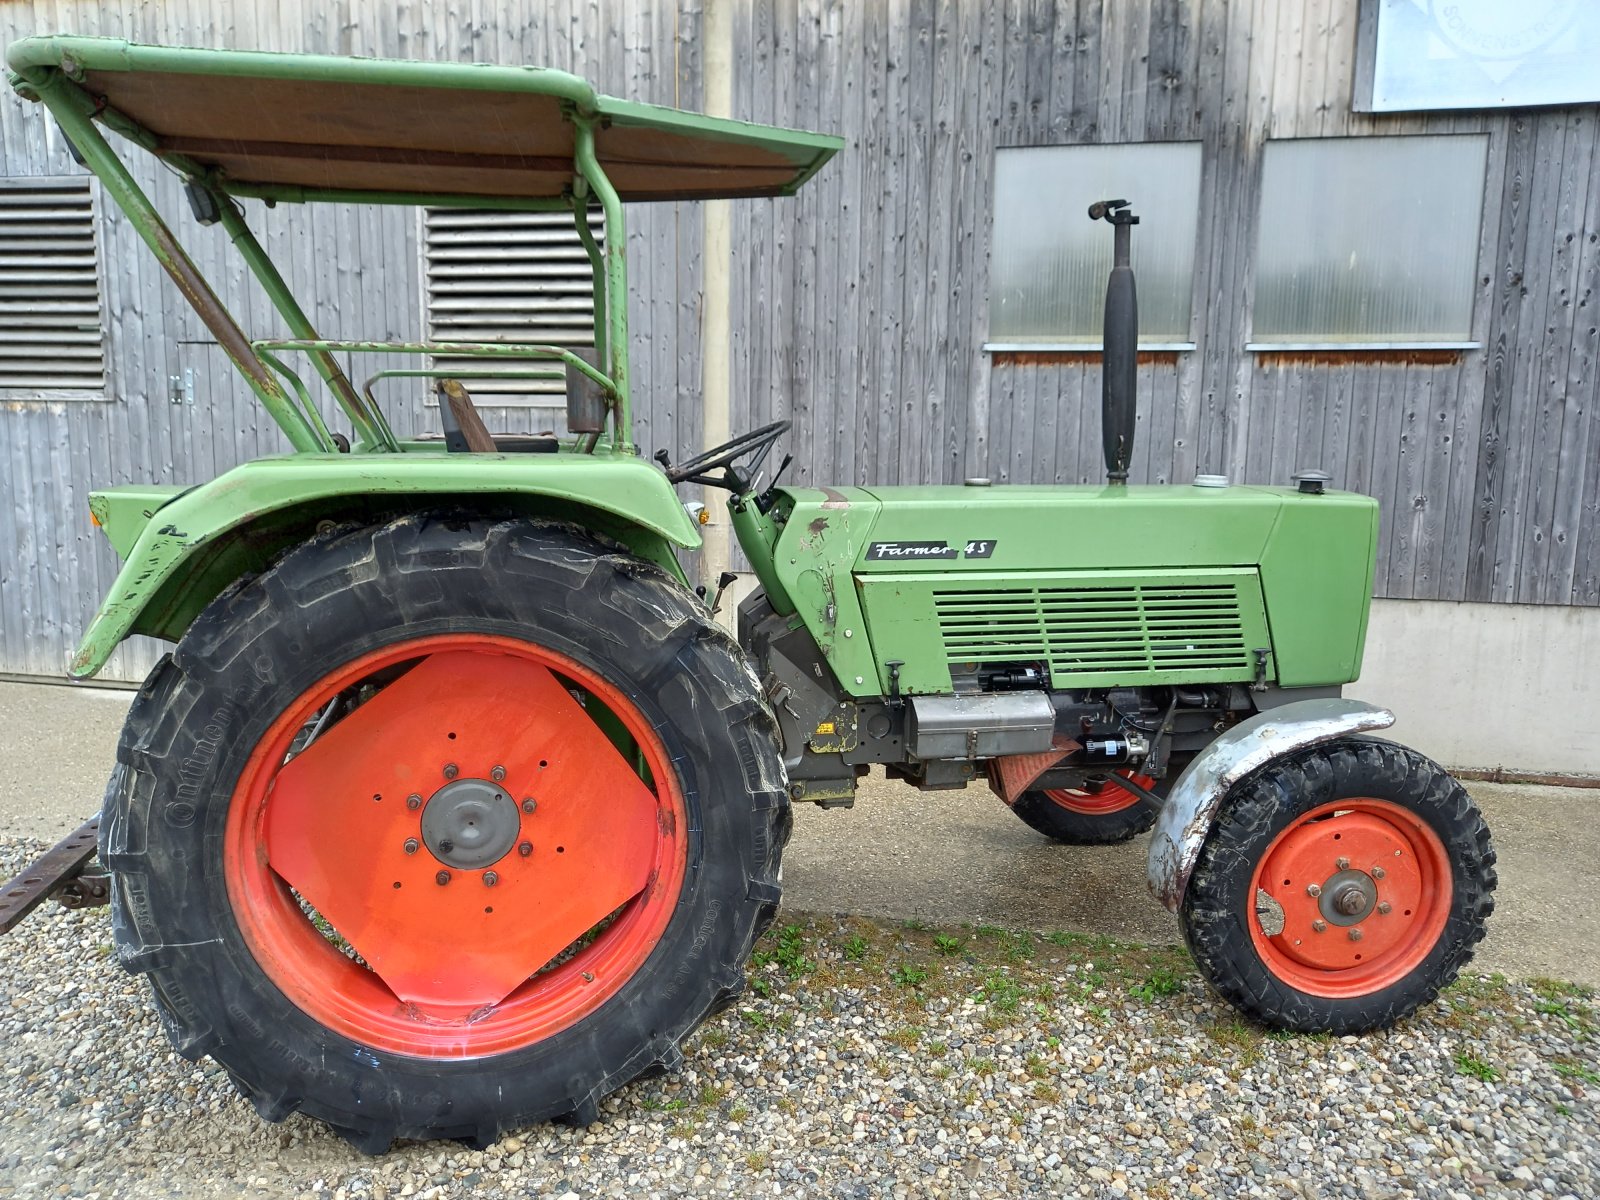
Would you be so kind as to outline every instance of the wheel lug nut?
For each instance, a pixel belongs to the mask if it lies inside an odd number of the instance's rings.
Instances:
[[[446,763],[443,768],[443,775],[448,780],[453,780],[459,774],[459,767],[454,763]]]
[[[1388,915],[1392,911],[1392,907],[1388,901],[1378,903],[1377,910],[1380,914]]]
[[[1318,919],[1313,922],[1311,927],[1314,933],[1321,933],[1326,931],[1327,925],[1325,921]]]
[[[407,797],[406,805],[408,809],[414,811],[421,807],[422,799],[420,795],[413,793]]]
[[[1315,899],[1321,895],[1322,889],[1320,884],[1312,883],[1306,886],[1306,894]]]
[[[492,887],[498,883],[498,877],[497,873],[491,870],[483,873],[482,880],[485,886]]]
[[[451,875],[449,871],[441,870],[436,873],[436,883],[441,886],[447,885],[451,879]]]
[[[413,838],[406,840],[404,844],[404,852],[409,855],[416,853],[419,848],[419,843],[417,839]]]
[[[1371,872],[1372,877],[1376,879],[1381,879],[1385,877],[1386,871],[1380,866],[1374,866]]]
[[[1350,860],[1346,857],[1341,857],[1336,860],[1336,865],[1339,870],[1345,870],[1349,868],[1350,864]]]
[[[524,841],[519,844],[518,849],[520,855],[524,857],[531,855],[533,848],[532,842]]]
[[[1348,932],[1349,940],[1354,942],[1362,939],[1362,931],[1359,927],[1351,928]]]
[[[534,798],[527,798],[522,801],[521,807],[524,812],[531,814],[536,812],[537,804]]]
[[[490,776],[491,780],[497,783],[503,781],[506,773],[504,767],[500,765],[496,765],[491,769]]]

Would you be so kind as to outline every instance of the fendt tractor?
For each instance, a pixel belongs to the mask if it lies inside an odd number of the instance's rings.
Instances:
[[[541,1120],[592,1121],[604,1096],[643,1073],[678,1068],[686,1035],[739,996],[753,942],[774,917],[793,803],[846,806],[873,767],[926,792],[985,783],[1032,828],[1062,843],[1114,843],[1150,829],[1149,888],[1172,911],[1208,984],[1255,1021],[1283,1029],[1353,1033],[1387,1026],[1435,997],[1481,939],[1495,881],[1488,831],[1464,789],[1422,754],[1373,736],[1393,715],[1340,694],[1359,675],[1373,576],[1378,506],[1308,470],[1282,486],[1130,485],[1136,350],[1131,207],[1120,199],[1093,206],[1115,243],[1104,340],[1104,486],[801,487],[761,482],[783,420],[681,461],[640,456],[631,430],[624,203],[792,195],[840,149],[841,139],[618,100],[559,70],[170,48],[60,35],[9,47],[12,86],[48,112],[276,422],[290,448],[191,487],[117,486],[94,493],[90,510],[124,564],[69,669],[86,679],[133,633],[173,642],[132,703],[101,814],[8,887],[0,903],[6,928],[48,894],[79,906],[108,898],[118,960],[144,976],[176,1050],[216,1059],[266,1120],[303,1110],[371,1153],[402,1137],[491,1142],[505,1129]],[[594,345],[336,341],[315,330],[245,220],[250,204],[333,202],[568,212],[594,271]],[[102,131],[180,174],[194,220],[231,240],[283,324],[262,340],[243,333]],[[729,519],[759,587],[738,606],[735,641],[678,561],[701,543],[682,485],[726,489]],[[566,378],[565,432],[492,434],[473,405],[471,383],[528,365]],[[439,392],[442,438],[392,429],[373,387],[399,377]],[[379,372],[358,388],[345,370],[375,354],[415,356],[416,370]]]

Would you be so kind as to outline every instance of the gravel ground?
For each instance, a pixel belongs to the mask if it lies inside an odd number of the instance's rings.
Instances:
[[[544,1126],[522,1131],[482,1153],[449,1143],[403,1144],[381,1159],[364,1158],[306,1118],[262,1124],[213,1063],[189,1064],[171,1053],[140,982],[111,962],[106,910],[72,914],[51,906],[0,942],[0,1195],[36,1196],[542,1197],[725,1195],[843,1196],[1466,1197],[1517,1193],[1588,1200],[1600,1194],[1600,1017],[1587,990],[1549,981],[1465,980],[1425,1013],[1393,1031],[1358,1039],[1271,1035],[1242,1022],[1206,992],[1181,951],[1137,947],[1079,934],[877,925],[857,919],[787,915],[759,948],[747,1002],[694,1035],[682,1074],[624,1088],[587,1131]],[[40,845],[0,840],[0,873],[10,874]]]

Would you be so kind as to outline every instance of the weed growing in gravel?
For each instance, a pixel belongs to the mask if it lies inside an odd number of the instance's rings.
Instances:
[[[798,924],[788,924],[776,934],[775,944],[772,949],[760,948],[751,957],[757,967],[775,963],[787,974],[790,980],[796,980],[812,972],[816,966],[815,962],[805,954],[804,932]]]
[[[1496,1082],[1500,1077],[1499,1072],[1488,1062],[1470,1053],[1462,1052],[1454,1055],[1454,1061],[1458,1070],[1465,1074],[1485,1082]]]
[[[891,979],[898,986],[904,988],[913,988],[924,984],[928,978],[927,971],[911,964],[901,963],[893,967],[890,972]]]
[[[1217,1021],[1205,1027],[1207,1035],[1217,1045],[1234,1051],[1238,1061],[1244,1067],[1254,1066],[1261,1059],[1264,1036],[1263,1030],[1237,1017]]]
[[[959,938],[950,935],[940,934],[933,938],[934,949],[940,954],[949,957],[953,957],[961,954],[965,947],[965,943]]]
[[[1574,1079],[1593,1085],[1600,1085],[1600,1073],[1591,1068],[1579,1063],[1568,1061],[1559,1061],[1554,1064],[1557,1074],[1566,1079]]]
[[[1142,981],[1133,985],[1129,990],[1134,997],[1147,1002],[1151,1002],[1159,998],[1172,996],[1182,992],[1183,981],[1175,971],[1165,968],[1157,968]]]
[[[1016,1011],[1024,994],[1022,986],[1013,979],[997,971],[985,977],[980,987],[974,994],[974,999],[981,1003],[986,1003],[998,1012],[1009,1013]]]
[[[923,1033],[919,1027],[907,1025],[899,1028],[887,1035],[886,1040],[907,1050],[914,1050],[920,1043]]]
[[[861,961],[865,956],[869,947],[868,940],[857,935],[846,940],[842,947],[842,951],[845,958],[852,961]]]

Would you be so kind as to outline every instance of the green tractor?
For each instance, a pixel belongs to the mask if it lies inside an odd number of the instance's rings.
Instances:
[[[1062,843],[1119,842],[1153,826],[1148,876],[1212,987],[1251,1018],[1277,1028],[1352,1033],[1387,1026],[1431,999],[1469,958],[1491,908],[1494,856],[1481,816],[1459,784],[1421,754],[1373,736],[1393,715],[1340,695],[1360,669],[1374,563],[1377,505],[1306,472],[1288,486],[1130,486],[1136,321],[1126,202],[1095,205],[1116,240],[1105,335],[1105,486],[837,487],[763,485],[763,464],[789,424],[779,421],[684,461],[640,458],[630,428],[624,202],[791,195],[837,151],[838,139],[615,100],[561,71],[166,48],[48,36],[9,47],[13,86],[47,109],[282,429],[293,453],[249,462],[195,487],[118,486],[93,495],[92,513],[125,563],[71,667],[87,679],[131,633],[175,642],[133,702],[98,825],[68,840],[0,900],[7,925],[51,891],[79,904],[109,897],[119,961],[145,976],[176,1049],[215,1058],[268,1121],[304,1110],[370,1153],[401,1137],[452,1137],[482,1145],[532,1120],[592,1121],[604,1096],[643,1073],[677,1068],[686,1035],[740,995],[751,945],[775,915],[793,802],[846,806],[872,766],[926,791],[986,782],[1027,824]],[[547,344],[334,342],[315,331],[246,223],[244,203],[342,202],[569,212],[594,269],[595,354]],[[180,174],[200,225],[220,225],[280,314],[289,336],[253,341],[239,328],[101,132],[107,128]],[[733,529],[760,587],[739,605],[736,642],[678,562],[701,538],[677,484],[726,488]],[[498,437],[485,428],[465,387],[511,360],[566,376],[565,435]],[[372,390],[393,374],[436,380],[444,440],[397,435]],[[376,353],[415,355],[418,367],[353,385],[341,362]],[[349,428],[336,432],[290,361],[308,362]],[[435,355],[483,360],[482,371],[430,366]]]

